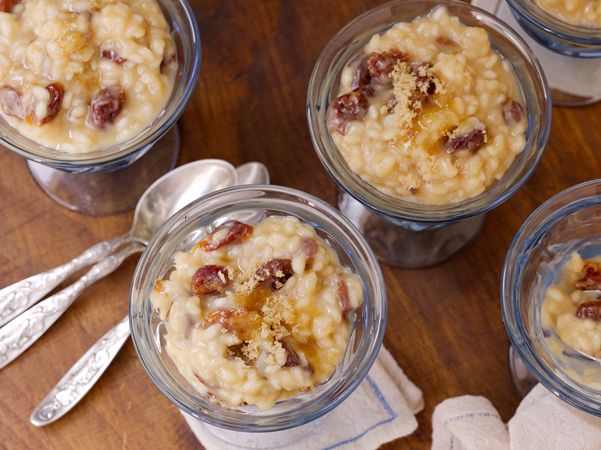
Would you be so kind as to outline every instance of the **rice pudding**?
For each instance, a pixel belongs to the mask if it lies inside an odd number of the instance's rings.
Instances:
[[[5,0],[0,2],[0,115],[22,134],[44,146],[71,154],[87,153],[105,148],[132,138],[151,125],[163,109],[172,91],[177,63],[175,46],[166,20],[156,0],[23,0],[19,2]]]
[[[574,252],[563,268],[563,272],[558,282],[549,287],[545,295],[541,316],[543,328],[553,329],[565,344],[575,349],[595,357],[601,357],[601,257],[584,261],[578,253]]]
[[[383,193],[405,200],[426,204],[448,204],[462,201],[478,195],[502,176],[518,154],[525,149],[526,113],[518,83],[509,64],[492,49],[487,32],[483,28],[465,26],[444,7],[437,7],[426,16],[417,18],[412,22],[400,22],[381,34],[374,35],[360,52],[352,57],[342,71],[338,96],[328,107],[328,128],[334,142],[352,171]]]
[[[174,256],[174,268],[167,279],[157,281],[150,298],[166,328],[166,351],[179,371],[194,388],[224,406],[254,405],[261,409],[268,409],[277,402],[309,390],[330,378],[345,354],[351,331],[349,312],[360,306],[363,300],[363,290],[359,277],[341,264],[337,256],[327,243],[318,236],[314,228],[292,216],[272,216],[253,226],[235,221],[228,221],[218,226],[189,252],[180,252]]]
[[[601,27],[601,0],[535,0],[536,4],[545,11],[565,22],[586,27]]]

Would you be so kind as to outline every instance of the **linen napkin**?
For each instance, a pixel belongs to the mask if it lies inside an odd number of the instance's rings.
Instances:
[[[601,58],[580,58],[564,56],[549,50],[532,39],[522,28],[512,14],[506,0],[471,0],[472,5],[479,7],[495,15],[505,22],[521,36],[533,50],[542,65],[550,87],[566,93],[578,96],[596,98],[601,99],[601,62]]]
[[[417,427],[416,414],[423,409],[424,404],[422,392],[404,373],[387,350],[382,348],[367,377],[343,403],[323,417],[305,425],[284,431],[267,433],[248,433],[231,431],[208,425],[184,413],[185,419],[198,440],[209,450],[233,449],[274,449],[284,448],[288,450],[325,449],[365,450],[374,449],[387,442],[411,434]]]
[[[597,450],[601,448],[601,418],[584,413],[562,401],[538,383],[522,401],[512,419],[505,425],[493,405],[485,397],[471,396],[458,397],[446,400],[436,407],[433,417],[433,443],[432,450],[485,450],[532,449],[559,450],[571,449],[588,450]]]

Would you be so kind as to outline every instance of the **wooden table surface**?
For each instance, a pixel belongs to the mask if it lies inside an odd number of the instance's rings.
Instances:
[[[536,173],[519,193],[490,214],[481,234],[462,252],[438,267],[416,271],[383,267],[389,295],[389,315],[385,344],[409,377],[423,389],[426,407],[418,416],[419,429],[411,436],[386,445],[386,449],[429,448],[431,437],[431,416],[436,404],[449,397],[468,394],[487,396],[507,421],[519,403],[508,372],[508,339],[503,325],[499,303],[500,272],[507,247],[522,222],[543,201],[564,188],[601,175],[601,104],[577,109],[555,108],[550,144]],[[192,0],[201,31],[203,51],[200,83],[180,123],[182,143],[179,165],[202,158],[223,158],[237,165],[254,159],[265,163],[271,172],[272,182],[300,189],[335,203],[335,189],[312,149],[305,116],[305,97],[309,76],[319,53],[335,32],[352,18],[380,2],[365,0],[326,1],[318,0]],[[0,374],[0,448],[13,449],[54,448],[63,450],[101,448],[196,448],[200,447],[175,407],[156,389],[143,370],[130,340],[92,391],[68,416],[40,430],[29,424],[30,412],[64,373],[102,334],[127,313],[128,289],[137,259],[131,258],[111,276],[88,289],[44,337]],[[59,207],[38,189],[21,158],[5,150],[0,151],[0,287],[69,260],[94,243],[125,232],[132,222],[132,213],[100,218],[87,217]]]

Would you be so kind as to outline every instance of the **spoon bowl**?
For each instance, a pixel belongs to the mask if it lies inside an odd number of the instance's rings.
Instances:
[[[140,243],[145,245],[161,224],[179,210],[198,198],[212,191],[231,186],[237,183],[237,171],[231,164],[221,160],[207,159],[186,164],[164,175],[153,183],[142,195],[135,209],[133,225],[127,233],[114,239],[96,244],[69,262],[11,285],[0,290],[0,326],[5,324],[36,303],[76,271],[106,258],[125,244]]]
[[[162,224],[165,221],[175,213],[193,201],[210,192],[237,184],[238,176],[236,169],[228,162],[216,159],[204,159],[184,165],[168,173],[154,182],[142,195],[135,209],[133,226],[130,231],[133,238],[145,245]]]

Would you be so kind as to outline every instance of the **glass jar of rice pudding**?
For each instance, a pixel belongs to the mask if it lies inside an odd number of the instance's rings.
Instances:
[[[343,28],[325,48],[316,64],[310,81],[307,102],[309,127],[316,152],[339,188],[338,206],[363,232],[381,261],[411,269],[440,263],[465,246],[480,230],[486,212],[506,200],[520,188],[537,165],[548,142],[551,109],[546,81],[535,56],[515,32],[491,15],[466,3],[451,1],[395,1],[370,10]]]
[[[89,214],[109,214],[132,208],[143,191],[156,179],[174,167],[179,149],[179,137],[174,126],[190,97],[199,73],[200,49],[198,28],[187,0],[168,2],[151,0],[134,1],[9,0],[0,3],[0,145],[28,159],[30,171],[40,186],[55,200],[64,206]]]
[[[537,381],[561,399],[581,410],[601,417],[601,262],[601,180],[592,180],[564,190],[542,204],[525,222],[516,235],[508,251],[503,268],[501,286],[501,303],[504,321],[510,340],[510,366],[517,391],[524,396]]]
[[[285,187],[252,185],[228,188],[209,195],[189,205],[168,220],[153,238],[139,261],[133,280],[130,301],[130,321],[134,343],[143,365],[157,387],[184,412],[205,423],[227,430],[214,431],[222,437],[226,431],[276,431],[299,427],[306,432],[309,424],[337,406],[350,395],[368,373],[381,347],[386,321],[386,289],[376,258],[358,230],[337,210],[319,199]]]
[[[587,58],[601,58],[601,2],[597,0],[506,0],[513,14],[517,21],[528,34],[539,43],[550,50],[565,56]],[[579,65],[578,61],[572,61],[572,64]]]

